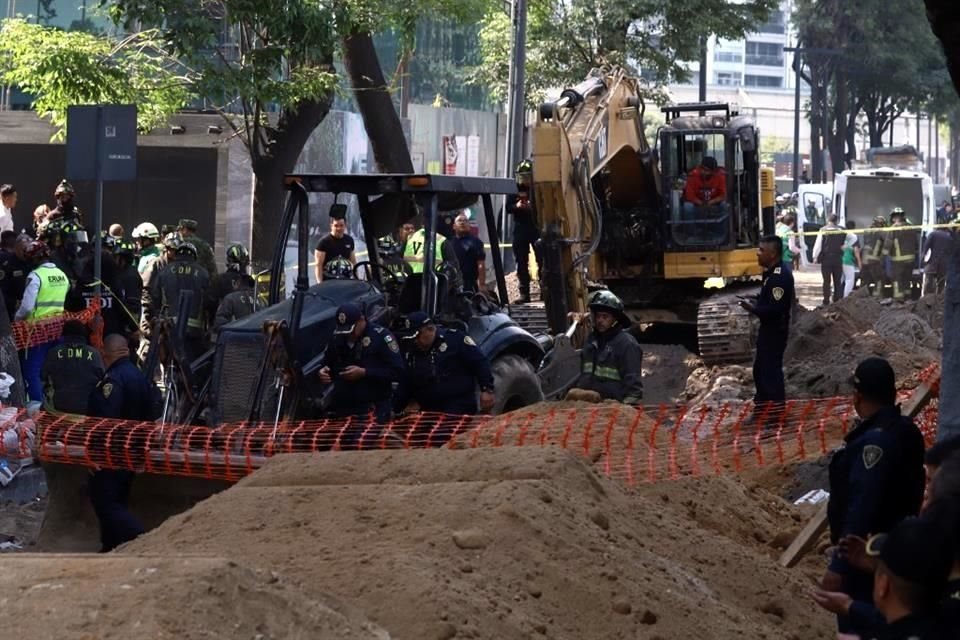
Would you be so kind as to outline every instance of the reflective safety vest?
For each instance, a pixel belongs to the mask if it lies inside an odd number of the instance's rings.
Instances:
[[[40,286],[34,308],[27,319],[32,320],[38,320],[63,313],[65,299],[70,288],[70,281],[64,272],[55,266],[46,266],[42,265],[33,270],[40,282]]]
[[[410,264],[413,273],[423,273],[425,247],[426,243],[425,230],[421,228],[407,238],[404,249],[403,260]],[[445,239],[443,236],[435,234],[436,241],[435,252],[435,265],[442,264],[442,249]]]
[[[864,241],[865,247],[861,254],[862,262],[866,264],[880,261],[883,254],[884,241],[883,234],[877,232],[864,234]]]

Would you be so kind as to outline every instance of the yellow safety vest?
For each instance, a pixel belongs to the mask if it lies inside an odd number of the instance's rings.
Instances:
[[[49,317],[62,314],[64,310],[64,302],[70,287],[70,281],[63,271],[56,267],[44,266],[39,266],[34,271],[40,281],[40,286],[34,308],[27,319],[32,320],[38,320]]]
[[[404,250],[403,258],[411,267],[412,273],[423,273],[425,245],[426,244],[425,231],[421,228],[407,238]],[[442,248],[445,241],[444,237],[439,235],[435,235],[436,240],[435,255],[435,265],[442,264]]]

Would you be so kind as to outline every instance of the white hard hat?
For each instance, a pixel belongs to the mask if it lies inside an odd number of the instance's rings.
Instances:
[[[132,237],[135,239],[142,238],[159,239],[160,235],[159,231],[156,226],[148,222],[144,222],[135,227],[132,233]]]

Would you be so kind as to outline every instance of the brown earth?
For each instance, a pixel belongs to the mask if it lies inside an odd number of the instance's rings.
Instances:
[[[585,459],[553,448],[508,447],[499,449],[350,452],[312,456],[282,456],[236,486],[204,502],[121,549],[121,554],[211,554],[245,562],[276,575],[309,598],[335,597],[354,606],[396,638],[673,638],[708,637],[717,640],[748,638],[833,638],[832,620],[808,599],[805,573],[782,569],[773,559],[780,539],[799,526],[799,512],[761,489],[748,489],[731,478],[682,481],[632,491],[597,474]]]
[[[19,545],[28,550],[36,541],[46,506],[46,498],[30,502],[22,505],[12,501],[3,501],[0,505],[0,542],[11,542]]]
[[[16,637],[36,639],[47,638],[86,640],[140,638],[163,639],[335,639],[389,639],[389,635],[353,614],[346,615],[289,585],[281,576],[263,569],[251,569],[226,558],[207,556],[92,555],[22,554],[5,558],[0,580],[3,613]]]

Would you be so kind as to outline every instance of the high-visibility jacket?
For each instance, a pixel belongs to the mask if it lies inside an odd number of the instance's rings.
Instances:
[[[882,259],[884,247],[884,234],[879,232],[869,232],[864,234],[864,246],[861,255],[862,263],[867,264],[878,262]]]
[[[411,267],[412,273],[423,273],[426,236],[424,229],[419,229],[409,236],[406,240],[404,248],[403,258]],[[445,240],[443,236],[435,234],[436,241],[435,254],[435,265],[440,265],[442,262],[442,250]]]
[[[40,286],[35,305],[28,317],[29,320],[38,320],[63,313],[65,299],[70,288],[70,281],[64,272],[55,266],[41,265],[36,268],[34,272],[39,280]]]
[[[888,245],[884,249],[894,262],[907,262],[915,259],[918,249],[918,233],[912,229],[897,229],[890,232],[889,236]]]

